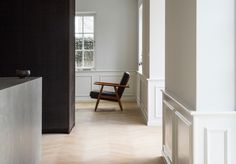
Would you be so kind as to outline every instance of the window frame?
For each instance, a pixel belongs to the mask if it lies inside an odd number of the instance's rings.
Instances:
[[[77,51],[81,51],[82,53],[82,61],[84,64],[84,52],[86,51],[91,52],[89,51],[93,52],[93,66],[89,67],[83,67],[85,66],[79,67],[77,65],[75,60],[75,67],[76,71],[83,70],[91,70],[95,69],[96,53],[96,24],[95,26],[96,22],[96,12],[76,12],[75,17],[78,16],[84,17],[87,16],[93,16],[94,21],[93,22],[93,33],[85,33],[83,30],[82,33],[76,33],[76,30],[74,35],[76,38],[76,35],[83,35],[82,50],[76,50],[75,48],[75,56]],[[87,34],[93,34],[93,40],[94,38],[93,46],[93,50],[88,50],[84,49],[84,35],[86,35]],[[82,23],[82,28],[84,28],[84,23]]]

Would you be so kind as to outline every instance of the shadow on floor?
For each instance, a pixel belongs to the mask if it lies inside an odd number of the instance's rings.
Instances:
[[[148,159],[137,159],[132,162],[132,164],[165,164],[163,157],[156,157],[158,158]]]
[[[93,160],[88,160],[80,163],[83,164],[92,164],[96,163],[105,164],[167,164],[164,161],[163,157],[155,157],[157,158],[149,159],[138,159],[140,158],[125,160],[127,159],[113,160],[112,163],[108,160],[99,160],[101,161],[95,160],[97,161]]]

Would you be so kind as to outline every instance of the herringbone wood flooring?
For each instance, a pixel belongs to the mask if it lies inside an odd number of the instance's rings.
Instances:
[[[164,164],[161,154],[161,127],[147,127],[144,123],[141,113],[139,112],[135,103],[123,103],[124,111],[120,112],[117,103],[106,103],[100,102],[98,112],[94,112],[94,107],[95,103],[80,103],[76,104],[77,109],[76,112],[76,125],[70,135],[60,134],[43,135],[42,152],[42,163],[45,164],[118,164]]]

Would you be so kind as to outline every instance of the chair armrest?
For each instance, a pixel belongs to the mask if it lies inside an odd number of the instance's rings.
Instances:
[[[129,85],[121,85],[117,83],[101,82],[96,82],[93,84],[98,85],[107,86],[120,87],[129,88]]]

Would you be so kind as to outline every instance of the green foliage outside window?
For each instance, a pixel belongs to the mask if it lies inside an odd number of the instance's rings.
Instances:
[[[84,50],[93,50],[94,44],[94,39],[91,37],[86,37],[88,38],[84,38]],[[78,50],[82,50],[83,46],[83,38],[76,38],[75,41],[75,49]]]
[[[83,49],[84,51],[84,67],[91,67],[93,64],[94,43],[94,39],[91,37],[88,37],[84,38],[84,45],[83,42],[83,38],[76,38],[75,41],[75,60],[77,64],[77,67],[82,67],[83,65],[82,66],[83,56]]]

